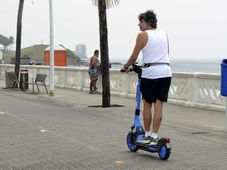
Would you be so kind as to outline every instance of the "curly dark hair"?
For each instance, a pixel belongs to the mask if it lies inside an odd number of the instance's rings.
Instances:
[[[96,49],[94,52],[94,55],[97,55],[99,52],[100,51]]]
[[[153,28],[157,28],[157,21],[156,14],[152,11],[154,10],[149,10],[144,13],[141,13],[138,17],[139,21],[144,20],[145,22],[150,24]]]

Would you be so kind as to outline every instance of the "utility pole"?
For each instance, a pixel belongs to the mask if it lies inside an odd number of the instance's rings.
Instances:
[[[49,75],[49,87],[50,91],[49,92],[49,96],[54,96],[54,34],[53,17],[53,1],[51,0],[49,0],[49,5],[50,21],[50,58]]]

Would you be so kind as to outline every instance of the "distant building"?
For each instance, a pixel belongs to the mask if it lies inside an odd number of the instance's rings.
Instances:
[[[54,65],[57,66],[67,66],[67,54],[66,49],[61,46],[57,45],[54,48]],[[50,47],[47,47],[44,52],[44,65],[50,65]]]
[[[76,55],[80,57],[80,59],[87,58],[86,51],[86,45],[82,44],[78,44],[77,46],[76,44]]]

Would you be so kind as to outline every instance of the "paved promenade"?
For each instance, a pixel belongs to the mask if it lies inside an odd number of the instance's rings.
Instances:
[[[25,92],[18,90],[4,89],[4,81],[0,80],[0,170],[9,170],[13,169],[18,170],[72,170],[76,169],[81,170],[93,169],[102,170],[110,169],[143,170],[161,169],[176,170],[190,169],[197,170],[221,170],[227,169],[227,134],[224,130],[225,116],[225,112],[219,112],[167,104],[164,109],[163,123],[160,132],[160,136],[170,136],[172,144],[172,153],[168,161],[164,161],[160,160],[157,153],[150,153],[140,150],[135,153],[130,152],[127,147],[125,140],[127,134],[133,121],[135,103],[134,99],[111,96],[111,104],[121,105],[122,107],[101,108],[96,106],[101,105],[102,98],[100,94],[91,95],[86,92],[56,88],[54,97],[49,97],[41,86],[41,94],[31,94],[31,90]]]

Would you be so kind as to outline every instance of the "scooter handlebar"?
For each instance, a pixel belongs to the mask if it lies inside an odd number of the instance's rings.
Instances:
[[[141,78],[142,70],[141,66],[139,66],[135,64],[133,64],[128,70],[128,72],[132,72],[133,71],[137,73],[139,78]],[[122,69],[119,71],[123,72],[126,72],[126,69]]]
[[[126,70],[125,69],[121,69],[120,72],[126,72]]]
[[[128,70],[128,72],[130,72],[134,71],[132,67],[131,66]],[[122,72],[122,73],[127,71],[125,69],[121,69],[120,72]]]

